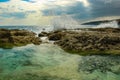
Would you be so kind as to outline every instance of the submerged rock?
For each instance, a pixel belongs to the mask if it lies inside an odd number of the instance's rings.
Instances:
[[[33,43],[34,44],[38,45],[42,42],[41,41],[37,36],[36,38],[36,34],[33,32],[32,32],[25,30],[20,30],[16,29],[12,30],[4,29],[0,29],[0,47],[3,48],[13,48],[15,46],[21,46]]]
[[[14,72],[15,73],[11,73],[7,75],[0,77],[0,80],[10,80],[8,79],[15,80],[71,80],[69,79],[63,78],[58,76],[50,75],[51,74],[41,72],[39,73],[35,72],[37,73],[33,72],[24,72],[23,70],[23,73],[17,73],[17,74]],[[30,71],[31,71],[31,70],[30,69]]]
[[[115,74],[120,74],[120,56],[85,56],[87,57],[82,57],[82,59],[79,64],[79,68],[78,71],[80,72],[89,73],[93,73],[94,71],[98,71],[104,73],[111,72]]]

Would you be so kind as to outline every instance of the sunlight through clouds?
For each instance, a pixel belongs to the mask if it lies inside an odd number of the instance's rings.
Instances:
[[[89,20],[95,18],[107,16],[119,16],[120,12],[119,9],[120,9],[119,5],[120,1],[116,0],[83,0],[0,0],[0,19],[2,22],[1,24],[7,25],[12,24],[18,24],[19,26],[19,22],[23,23],[25,25],[31,24],[36,25],[42,25],[44,24],[49,25],[51,19],[55,17],[56,16],[62,16],[60,15],[64,14],[68,15],[76,19],[81,21],[82,20]],[[14,19],[16,19],[15,23],[14,20]],[[51,15],[49,14],[54,13]],[[11,21],[8,20],[10,19]],[[31,20],[32,18],[32,22]]]

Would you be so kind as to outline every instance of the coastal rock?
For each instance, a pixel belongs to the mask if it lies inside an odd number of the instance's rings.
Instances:
[[[40,32],[42,33],[38,34],[39,37],[43,37],[48,36],[48,33],[46,32]]]
[[[116,33],[120,33],[120,28],[111,28],[107,27],[109,28],[90,28],[87,30],[93,31],[106,32],[111,32]]]
[[[78,32],[77,30],[77,32],[73,31],[63,31],[65,32],[60,31],[56,33],[55,32],[50,35],[49,34],[49,39],[52,40],[57,41],[54,43],[60,46],[66,51],[72,53],[76,53],[82,55],[86,55],[101,54],[99,55],[108,54],[106,55],[111,54],[117,55],[119,54],[120,56],[120,35],[119,28],[104,28],[100,29],[89,29],[85,30],[87,29]]]
[[[50,33],[48,36],[49,40],[55,40],[53,41],[61,40],[63,36],[64,38],[65,34],[66,33],[59,31],[55,31],[57,32]]]
[[[36,38],[36,34],[33,32],[32,32],[25,30],[20,30],[16,29],[12,30],[4,29],[0,29],[0,47],[3,48],[13,48],[15,46],[21,46],[33,43],[33,44],[38,45],[42,42],[41,41],[37,36]]]

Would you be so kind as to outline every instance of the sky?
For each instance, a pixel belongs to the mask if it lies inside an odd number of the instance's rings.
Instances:
[[[120,15],[120,0],[0,0],[0,25],[47,25],[51,24],[51,20],[52,20],[57,17],[64,15],[66,15],[73,18],[74,20],[79,21],[79,23],[83,21],[91,20],[96,19],[104,19],[108,18],[109,19],[115,17],[117,17],[117,19]]]

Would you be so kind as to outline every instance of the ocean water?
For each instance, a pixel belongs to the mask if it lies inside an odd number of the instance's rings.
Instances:
[[[44,31],[48,32],[53,30],[53,26],[48,25],[44,26],[0,26],[0,28],[9,29],[17,29],[24,30],[22,29],[32,31],[36,33],[37,34],[38,34],[43,31]]]
[[[120,56],[109,56],[111,55],[105,56],[95,56],[97,55],[91,56],[82,56],[75,54],[70,54],[61,49],[60,47],[51,43],[44,43],[40,45],[36,45],[30,44],[26,46],[18,47],[16,47],[12,49],[4,49],[0,48],[0,80],[120,80]]]

